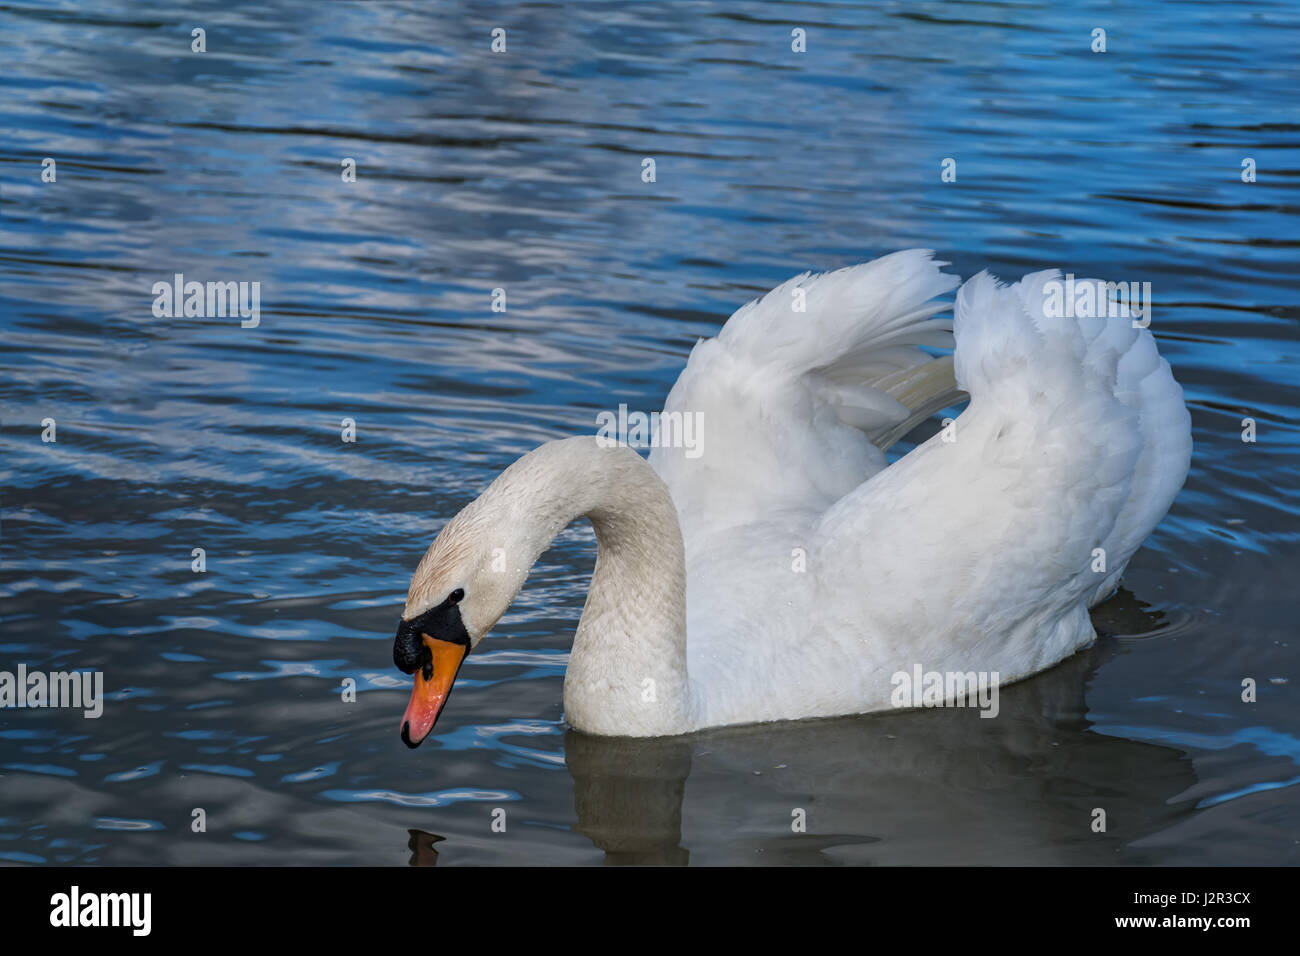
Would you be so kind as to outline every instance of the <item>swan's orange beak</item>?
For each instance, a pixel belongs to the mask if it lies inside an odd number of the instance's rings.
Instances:
[[[430,651],[431,664],[416,668],[414,690],[402,720],[401,738],[410,749],[419,746],[432,729],[448,698],[459,669],[469,650],[468,644],[453,643],[422,635],[423,646]]]

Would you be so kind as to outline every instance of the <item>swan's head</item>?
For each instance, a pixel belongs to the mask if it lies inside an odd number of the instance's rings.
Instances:
[[[432,729],[445,704],[463,660],[504,614],[523,582],[528,569],[506,568],[498,520],[487,520],[481,498],[470,504],[444,527],[422,559],[413,576],[394,644],[394,662],[402,672],[415,675],[414,691],[402,720],[401,737],[409,747],[417,747]]]

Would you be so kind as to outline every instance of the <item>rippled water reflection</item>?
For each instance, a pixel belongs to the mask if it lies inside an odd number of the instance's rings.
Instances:
[[[910,862],[1261,863],[1300,860],[1300,706],[1296,698],[1295,597],[1300,153],[1294,96],[1300,16],[1291,4],[1073,4],[1068,11],[1020,3],[583,4],[266,3],[131,5],[0,5],[0,408],[3,450],[1,668],[102,669],[111,697],[99,722],[65,712],[0,710],[0,860],[19,863]],[[937,711],[712,732],[684,740],[633,743],[586,738],[564,729],[559,688],[595,547],[588,529],[563,533],[491,640],[469,660],[435,737],[412,754],[397,739],[408,683],[391,665],[391,637],[412,567],[440,523],[520,453],[549,438],[592,430],[598,409],[658,409],[691,346],[745,300],[799,271],[837,267],[912,244],[935,248],[963,275],[1050,267],[1154,284],[1154,331],[1189,396],[1197,450],[1187,488],[1096,622],[1111,636],[1063,667],[1003,692],[1001,720]],[[192,279],[262,282],[262,321],[153,317],[151,287],[178,272]],[[508,28],[508,55],[487,51],[492,27]],[[1094,806],[1109,808],[1108,834],[1088,830]],[[1108,29],[1108,53],[1088,52],[1092,27]],[[789,52],[793,26],[808,29],[808,54]],[[790,833],[791,808],[808,809],[808,834]],[[943,158],[958,158],[958,183],[939,182]],[[1258,703],[1240,702],[1243,677],[1259,681]],[[642,157],[657,158],[657,183],[640,182]],[[202,25],[208,52],[190,53],[190,28]],[[1239,440],[1244,416],[1258,421],[1258,443]],[[207,810],[208,833],[190,832],[192,808]],[[489,310],[494,287],[508,289],[508,312]],[[357,421],[357,443],[340,442],[341,419]],[[1245,156],[1258,161],[1258,182],[1240,182]],[[40,182],[45,156],[57,159],[57,183]],[[42,419],[56,419],[58,443],[41,442]],[[357,681],[357,703],[340,703],[343,679]],[[495,807],[508,810],[504,835],[488,826]],[[190,571],[194,547],[206,549],[207,573]],[[354,185],[339,177],[346,157],[358,163]]]

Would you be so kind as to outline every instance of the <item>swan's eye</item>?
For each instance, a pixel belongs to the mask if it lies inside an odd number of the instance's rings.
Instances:
[[[460,588],[456,588],[448,597],[448,601],[453,605],[459,603],[464,598],[465,594],[464,589]]]

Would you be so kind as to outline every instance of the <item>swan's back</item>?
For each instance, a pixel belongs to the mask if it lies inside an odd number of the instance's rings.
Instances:
[[[918,664],[927,670],[998,671],[1004,682],[1048,668],[1094,638],[1086,607],[1112,592],[1128,560],[1169,508],[1188,471],[1191,426],[1181,392],[1148,331],[1127,318],[1052,317],[1044,288],[1058,273],[1037,273],[1008,288],[983,273],[962,287],[956,306],[954,358],[934,358],[921,347],[946,345],[948,322],[933,317],[944,307],[930,300],[956,285],[924,251],[909,251],[826,276],[798,278],[739,311],[716,338],[697,345],[665,408],[704,413],[704,454],[690,459],[677,449],[655,449],[650,459],[674,496],[686,545],[689,665],[704,724],[822,716],[889,708],[890,675]],[[946,430],[886,468],[882,447],[917,420],[960,397],[959,388],[971,396],[970,406]],[[803,288],[807,312],[791,309],[795,288]]]

